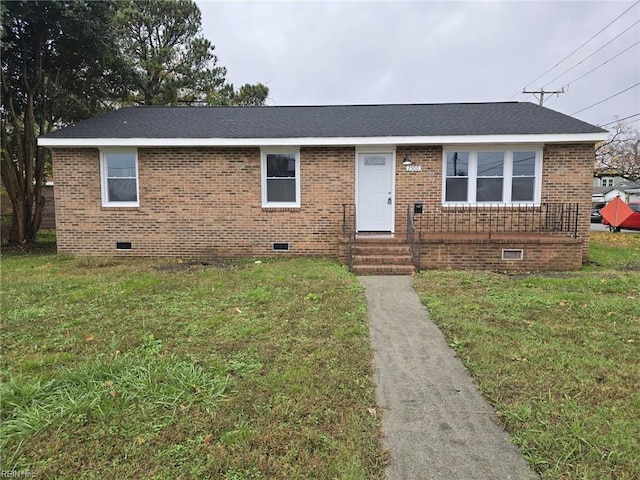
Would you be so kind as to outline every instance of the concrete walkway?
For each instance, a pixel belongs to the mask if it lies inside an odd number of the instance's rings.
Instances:
[[[493,409],[480,394],[462,364],[448,345],[439,329],[432,323],[412,286],[412,277],[407,276],[359,277],[365,287],[371,328],[371,338],[375,353],[376,400],[381,409],[384,434],[383,447],[391,452],[391,461],[386,470],[388,480],[449,480],[482,480],[531,479],[538,478],[528,466],[517,448],[511,443],[508,435],[496,422]]]

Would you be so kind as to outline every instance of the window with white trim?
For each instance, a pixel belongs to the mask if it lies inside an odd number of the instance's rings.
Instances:
[[[443,163],[444,176],[443,183],[443,200],[445,204],[466,203],[478,204],[489,203],[513,204],[539,202],[541,183],[541,163],[542,153],[540,149],[502,149],[494,147],[470,150],[445,149]]]
[[[445,153],[445,167],[446,175],[445,198],[445,202],[466,202],[468,198],[469,168],[469,152],[461,152],[456,151]]]
[[[504,178],[504,152],[477,152],[476,202],[503,202]]]
[[[612,178],[602,178],[601,180],[603,188],[604,187],[613,187],[614,185],[614,179]]]
[[[270,150],[262,150],[262,207],[300,207],[300,179],[299,150]]]
[[[512,179],[511,196],[512,202],[529,202],[534,201],[536,189],[536,151],[513,151]]]
[[[137,150],[106,150],[101,152],[101,170],[102,206],[119,207],[139,207]]]

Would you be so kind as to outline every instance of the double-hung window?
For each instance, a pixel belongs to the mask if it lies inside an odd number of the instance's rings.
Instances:
[[[262,150],[262,207],[300,207],[300,170],[299,151],[283,149],[273,150]]]
[[[135,207],[139,206],[138,182],[138,173],[137,150],[106,150],[101,152],[101,176],[102,198],[102,205],[109,207]]]
[[[445,198],[445,202],[467,202],[468,198],[469,176],[469,152],[451,151],[453,152],[446,152],[446,175]]]
[[[512,180],[511,193],[511,200],[514,202],[527,202],[534,201],[536,189],[536,151],[513,151],[513,158]]]
[[[443,183],[443,204],[469,203],[474,204],[495,203],[502,204],[535,203],[539,202],[541,181],[541,150],[525,148],[519,149],[482,148],[484,149],[445,149],[443,163],[444,176]]]
[[[476,197],[476,202],[503,202],[504,178],[504,163],[505,152],[477,152],[477,159]]]

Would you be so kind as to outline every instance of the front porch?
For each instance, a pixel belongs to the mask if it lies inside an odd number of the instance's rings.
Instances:
[[[356,232],[355,205],[343,205],[343,225],[341,241],[341,255],[352,271],[359,274],[383,274],[406,275],[422,269],[444,269],[448,268],[503,271],[576,270],[582,265],[582,247],[584,240],[578,236],[579,205],[572,203],[545,203],[537,205],[462,205],[450,207],[426,206],[419,201],[406,207],[406,228],[403,232],[370,234]]]

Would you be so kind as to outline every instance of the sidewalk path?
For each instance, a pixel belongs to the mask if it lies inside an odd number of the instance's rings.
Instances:
[[[432,323],[412,286],[412,277],[391,276],[377,277],[359,277],[365,288],[376,371],[376,400],[380,407],[384,432],[383,447],[390,450],[392,459],[386,470],[388,480],[481,480],[534,479],[538,477],[527,465],[520,452],[510,441],[508,434],[496,423],[494,411],[480,394],[462,364],[448,345],[439,329]]]

